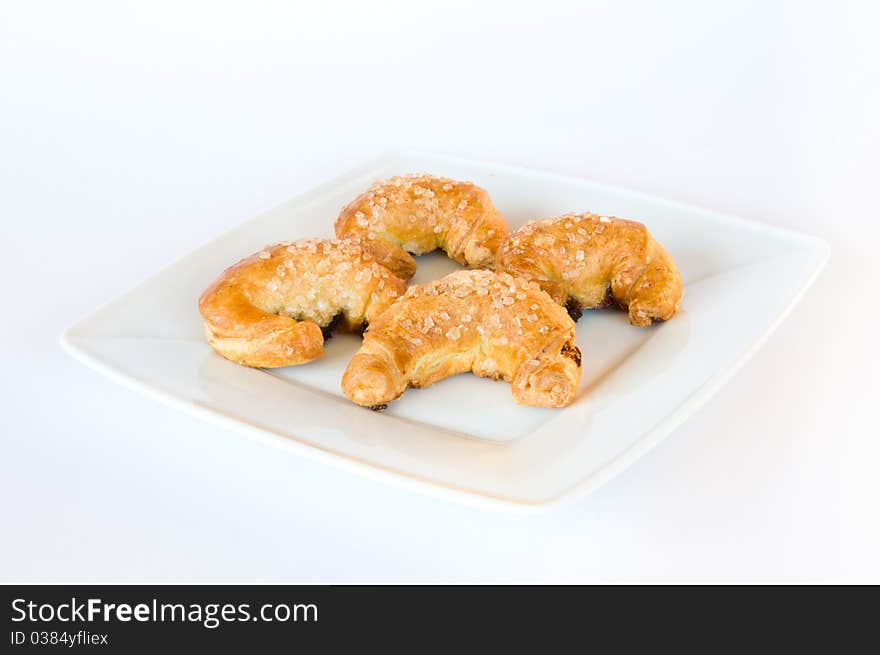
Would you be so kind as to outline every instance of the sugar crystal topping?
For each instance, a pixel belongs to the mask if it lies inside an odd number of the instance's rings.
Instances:
[[[511,234],[502,251],[502,257],[517,256],[512,265],[518,266],[539,278],[551,275],[550,279],[559,278],[567,282],[578,279],[590,264],[588,256],[593,238],[606,232],[617,221],[613,217],[585,212],[581,213],[568,213],[556,217],[531,221]],[[555,271],[552,275],[546,272],[544,267],[549,258]]]
[[[398,221],[405,221],[410,224],[423,223],[430,227],[432,234],[441,235],[447,226],[455,221],[470,202],[474,190],[473,184],[427,174],[410,174],[377,181],[370,188],[343,211],[353,211],[354,223],[361,232],[367,231],[372,239],[389,230],[389,226]],[[394,208],[406,208],[410,210],[402,212]]]
[[[267,295],[258,296],[261,308],[271,313],[281,313],[299,320],[310,319],[322,326],[327,326],[343,306],[365,307],[364,300],[373,301],[383,294],[390,299],[398,295],[393,287],[400,284],[389,270],[375,262],[373,257],[361,247],[357,237],[338,240],[306,239],[295,242],[283,242],[266,248],[258,253],[259,262],[272,258],[272,266],[262,284]],[[363,318],[356,315],[349,317],[356,321]]]

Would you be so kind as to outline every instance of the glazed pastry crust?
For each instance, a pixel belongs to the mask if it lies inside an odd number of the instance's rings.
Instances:
[[[273,245],[243,260],[226,270],[201,296],[199,305],[208,341],[219,354],[240,364],[256,367],[278,367],[300,364],[316,359],[323,354],[323,330],[332,325],[344,330],[356,330],[371,320],[405,292],[405,283],[375,261],[375,257],[355,240],[331,240],[308,239]]]
[[[628,310],[630,323],[637,326],[649,326],[655,320],[669,320],[677,311],[682,295],[682,283],[679,271],[672,257],[650,234],[643,224],[632,221],[582,212],[531,222],[511,234],[499,253],[498,261],[500,269],[535,281],[559,303],[580,308],[600,308],[609,306],[613,302]]]
[[[348,365],[342,380],[342,390],[356,404],[373,407],[382,406],[400,396],[407,387],[425,387],[455,374],[470,371],[479,376],[509,381],[515,401],[521,404],[545,407],[562,407],[572,402],[578,387],[581,371],[581,355],[575,344],[575,324],[565,311],[534,283],[486,270],[462,270],[427,284],[411,287],[404,296],[369,325],[361,348]]]
[[[494,268],[496,251],[508,236],[508,229],[502,216],[493,205],[487,191],[470,183],[423,174],[396,177],[376,183],[342,210],[335,224],[337,238],[356,235],[366,239],[378,261],[406,280],[414,274],[416,265],[409,253],[421,255],[439,248],[458,263],[474,268]]]

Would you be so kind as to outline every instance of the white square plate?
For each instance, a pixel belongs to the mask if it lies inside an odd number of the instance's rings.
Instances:
[[[533,508],[585,493],[613,476],[663,438],[712,395],[739,365],[760,345],[813,281],[828,257],[828,247],[818,239],[617,188],[509,167],[408,151],[384,157],[272,209],[193,252],[68,330],[61,340],[71,355],[118,381],[218,423],[322,459],[430,491],[498,507]],[[582,386],[573,405],[560,410],[519,407],[513,402],[506,384],[463,374],[425,389],[409,391],[380,414],[351,404],[340,391],[341,373],[360,342],[357,336],[333,336],[323,358],[307,365],[267,371],[244,368],[217,356],[205,342],[196,302],[201,292],[225,267],[269,243],[312,236],[332,236],[334,220],[341,206],[377,179],[408,172],[425,172],[471,180],[486,189],[513,229],[532,219],[580,209],[641,220],[677,260],[685,282],[681,311],[669,322],[645,329],[629,326],[624,311],[587,311],[577,324],[578,344],[584,355]],[[441,254],[421,257],[415,283],[433,279],[457,267]]]

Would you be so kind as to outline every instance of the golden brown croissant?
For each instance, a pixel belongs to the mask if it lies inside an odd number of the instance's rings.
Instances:
[[[404,279],[411,277],[417,268],[409,253],[424,254],[439,248],[445,250],[448,256],[459,263],[476,268],[493,268],[496,251],[508,236],[505,220],[493,205],[486,191],[470,183],[426,175],[408,175],[377,182],[343,209],[335,224],[337,238],[356,235],[366,238],[378,261]]]
[[[379,408],[402,394],[407,387],[425,387],[457,373],[472,371],[479,376],[509,381],[514,399],[520,404],[548,407],[561,407],[571,403],[577,390],[581,372],[581,355],[575,343],[575,324],[565,311],[534,283],[486,270],[456,271],[439,280],[410,288],[405,295],[371,323],[360,349],[350,362],[343,376],[342,389],[349,398],[361,405]]]
[[[601,308],[609,306],[613,299],[620,307],[628,309],[630,323],[639,326],[648,326],[655,320],[667,320],[677,311],[682,295],[682,283],[679,271],[672,257],[650,234],[643,224],[627,220],[583,213],[530,222],[510,235],[498,254],[498,268],[512,274],[534,280],[559,303],[567,304],[574,318],[578,317],[581,308]]]
[[[342,329],[355,330],[381,312],[405,292],[405,282],[377,263],[371,253],[363,249],[356,240],[328,240],[308,239],[293,243],[287,242],[271,246],[227,269],[201,296],[199,303],[208,341],[220,355],[241,364],[257,367],[278,367],[305,363],[323,355],[323,329],[335,327],[338,320]]]

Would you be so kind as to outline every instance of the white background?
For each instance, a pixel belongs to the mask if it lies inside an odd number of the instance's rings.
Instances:
[[[444,2],[184,3],[3,2],[0,6],[0,219],[3,233],[0,415],[0,581],[261,581],[265,582],[522,581],[880,581],[878,526],[878,294],[877,278],[880,68],[877,5],[839,2]],[[545,515],[521,516],[471,509],[355,476],[219,429],[123,389],[69,359],[57,346],[60,330],[186,252],[266,208],[393,147],[415,147],[514,164],[626,186],[819,235],[831,244],[832,258],[824,273],[775,335],[714,399],[649,455],[591,496]]]

